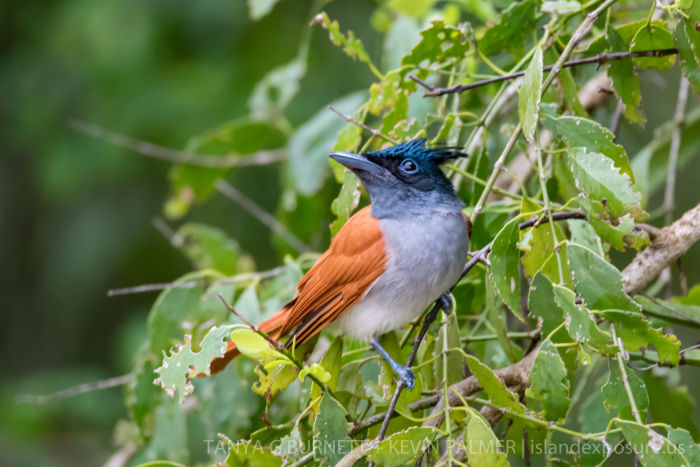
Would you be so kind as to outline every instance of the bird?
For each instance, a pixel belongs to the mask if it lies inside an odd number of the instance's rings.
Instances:
[[[411,391],[414,387],[416,375],[410,368],[394,361],[379,342],[378,337],[417,319],[429,305],[439,299],[449,308],[451,304],[449,291],[460,278],[468,253],[471,222],[463,212],[463,204],[439,164],[464,155],[458,147],[427,148],[425,137],[378,150],[358,154],[347,152],[333,152],[328,156],[356,174],[369,194],[370,205],[361,209],[347,221],[332,240],[328,249],[299,281],[294,297],[276,314],[259,325],[259,329],[277,340],[289,335],[286,346],[303,344],[325,328],[337,329],[346,336],[367,342],[381,355]],[[210,374],[219,373],[238,353],[234,342],[229,341],[224,355],[210,363]]]

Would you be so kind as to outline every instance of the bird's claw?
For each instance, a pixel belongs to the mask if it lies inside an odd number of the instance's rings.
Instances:
[[[440,296],[439,300],[440,300],[442,310],[447,314],[449,314],[452,310],[452,305],[453,303],[452,298],[449,292],[446,293]]]
[[[408,389],[412,391],[415,385],[416,374],[407,366],[397,365],[394,369],[395,372],[406,385]]]

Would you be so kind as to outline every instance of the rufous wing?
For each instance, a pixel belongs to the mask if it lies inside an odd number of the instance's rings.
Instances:
[[[369,206],[361,210],[349,219],[333,240],[329,248],[298,283],[296,296],[278,313],[266,321],[260,324],[259,328],[277,339],[293,331],[293,336],[287,342],[288,347],[294,342],[299,345],[307,341],[315,335],[324,327],[360,300],[372,284],[385,271],[387,258],[383,236],[377,219],[371,216]],[[210,367],[212,374],[219,372],[238,354],[235,343],[230,342],[224,357],[214,359]]]

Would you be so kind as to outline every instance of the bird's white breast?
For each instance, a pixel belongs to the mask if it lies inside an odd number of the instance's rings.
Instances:
[[[332,325],[350,337],[367,340],[400,327],[414,320],[434,301],[457,281],[463,269],[468,251],[469,238],[465,219],[460,212],[436,212],[400,219],[380,219],[379,224],[384,238],[387,257],[386,270],[368,289],[364,296],[351,308],[342,314]]]

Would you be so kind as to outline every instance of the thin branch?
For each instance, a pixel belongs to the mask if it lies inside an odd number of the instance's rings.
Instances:
[[[65,399],[78,395],[99,390],[107,389],[124,385],[133,379],[133,375],[130,373],[124,375],[78,385],[46,395],[40,395],[22,394],[16,396],[15,401],[18,404],[44,404],[51,401]]]
[[[110,289],[106,292],[108,297],[151,292],[164,290],[166,289],[191,288],[206,284],[206,281],[190,281],[179,283],[175,282],[144,284],[135,286],[120,288]],[[234,284],[248,281],[264,279],[276,276],[284,272],[286,268],[282,266],[265,271],[249,273],[244,273],[228,278],[215,281],[221,284]]]
[[[665,224],[670,224],[672,220],[673,210],[675,206],[675,187],[677,166],[677,162],[681,143],[682,127],[685,115],[686,104],[688,96],[689,81],[682,75],[679,87],[677,103],[674,115],[675,126],[672,133],[667,170],[667,175],[665,191],[663,203],[663,209],[665,216]]]
[[[104,140],[113,145],[131,150],[141,155],[174,163],[214,168],[240,167],[266,165],[284,160],[284,153],[280,151],[261,151],[249,156],[242,156],[233,154],[221,155],[206,155],[172,149],[145,141],[136,139],[120,133],[112,131],[93,123],[78,119],[72,119],[69,123],[70,127],[76,131],[98,139]]]
[[[293,248],[299,252],[308,252],[312,249],[305,244],[284,225],[266,211],[251,199],[224,180],[220,179],[215,182],[216,189],[221,193],[238,204],[250,214],[267,227],[278,235]]]
[[[601,53],[595,56],[567,61],[562,64],[561,68],[577,66],[596,63],[600,66],[612,61],[642,57],[661,57],[678,53],[677,49],[674,48],[670,49],[666,49],[632,52]],[[438,88],[412,76],[409,77],[428,90],[423,97],[436,97],[453,93],[458,93],[495,83],[514,79],[525,75],[525,70],[516,72],[483,80],[468,84],[464,84],[446,88]],[[557,65],[547,65],[543,67],[543,72],[550,71]]]
[[[625,292],[631,295],[638,293],[667,266],[673,263],[681,256],[694,244],[700,240],[700,203],[688,211],[678,220],[672,224],[662,229],[647,248],[637,254],[632,262],[622,271],[622,277],[625,284]]]
[[[392,143],[396,144],[398,141],[386,135],[382,134],[379,130],[372,128],[365,124],[353,118],[352,116],[344,114],[337,109],[331,105],[327,105],[327,109],[335,113],[342,118],[348,122],[357,126],[369,132],[372,136],[381,138]]]

